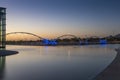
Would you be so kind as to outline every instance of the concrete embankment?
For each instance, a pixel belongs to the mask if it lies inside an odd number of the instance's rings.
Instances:
[[[111,64],[104,70],[102,71],[104,72],[102,72],[93,79],[94,80],[120,80],[120,48],[114,50],[118,51],[117,52],[117,54],[115,58]]]
[[[5,50],[0,50],[0,56],[4,56],[13,55],[19,53],[17,51]]]

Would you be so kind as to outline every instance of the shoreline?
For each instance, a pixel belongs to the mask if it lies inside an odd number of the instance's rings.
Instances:
[[[19,53],[17,51],[5,50],[0,50],[0,57],[3,56],[8,56],[13,55]]]
[[[9,45],[13,45],[26,46],[78,46],[91,45],[102,45],[115,44],[120,44],[120,43],[108,43],[106,44],[64,44],[52,45],[45,45],[33,44],[6,44]]]
[[[107,68],[106,68],[93,79],[94,80],[120,80],[120,48],[116,49],[115,49],[117,53],[116,57],[115,58],[111,63],[110,66],[109,64]]]

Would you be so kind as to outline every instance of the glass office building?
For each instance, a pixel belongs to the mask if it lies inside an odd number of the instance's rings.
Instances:
[[[6,36],[6,8],[0,7],[0,48],[5,48]]]

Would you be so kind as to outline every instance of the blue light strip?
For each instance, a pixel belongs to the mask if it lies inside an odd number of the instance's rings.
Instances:
[[[57,45],[58,44],[56,40],[52,40],[44,39],[42,42],[43,44],[48,45]]]

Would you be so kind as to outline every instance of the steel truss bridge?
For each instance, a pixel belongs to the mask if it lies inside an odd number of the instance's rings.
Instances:
[[[70,34],[68,34],[62,35],[50,40],[42,37],[38,35],[32,33],[26,32],[9,32],[11,33],[7,33],[6,36],[13,34],[25,34],[33,36],[37,38],[41,41],[43,41],[43,43],[46,42],[44,43],[48,45],[49,44],[57,44],[56,40],[58,40],[64,38],[65,39],[67,37],[71,37],[78,40],[77,44],[82,44],[80,43],[84,44],[88,44],[89,37],[88,39],[86,36],[86,40],[82,41],[81,40],[81,39],[74,35]],[[99,38],[100,40],[100,38],[96,36],[92,36],[91,38]],[[104,41],[102,41],[100,42],[106,43],[105,39]],[[75,42],[74,44],[76,44]]]
[[[35,34],[27,32],[9,32],[11,33],[7,33],[6,36],[8,35],[15,34],[20,34],[18,33],[22,34],[26,34],[34,36],[40,39],[40,40],[43,39],[44,39],[44,38]]]
[[[6,33],[6,37],[7,35],[16,34],[26,34],[34,36],[40,39],[40,40],[47,39],[45,38],[44,38],[35,34],[27,32],[9,32],[11,33]],[[64,34],[66,35],[59,36],[53,40],[64,38],[62,37],[66,37],[79,38],[77,36],[69,34]]]

